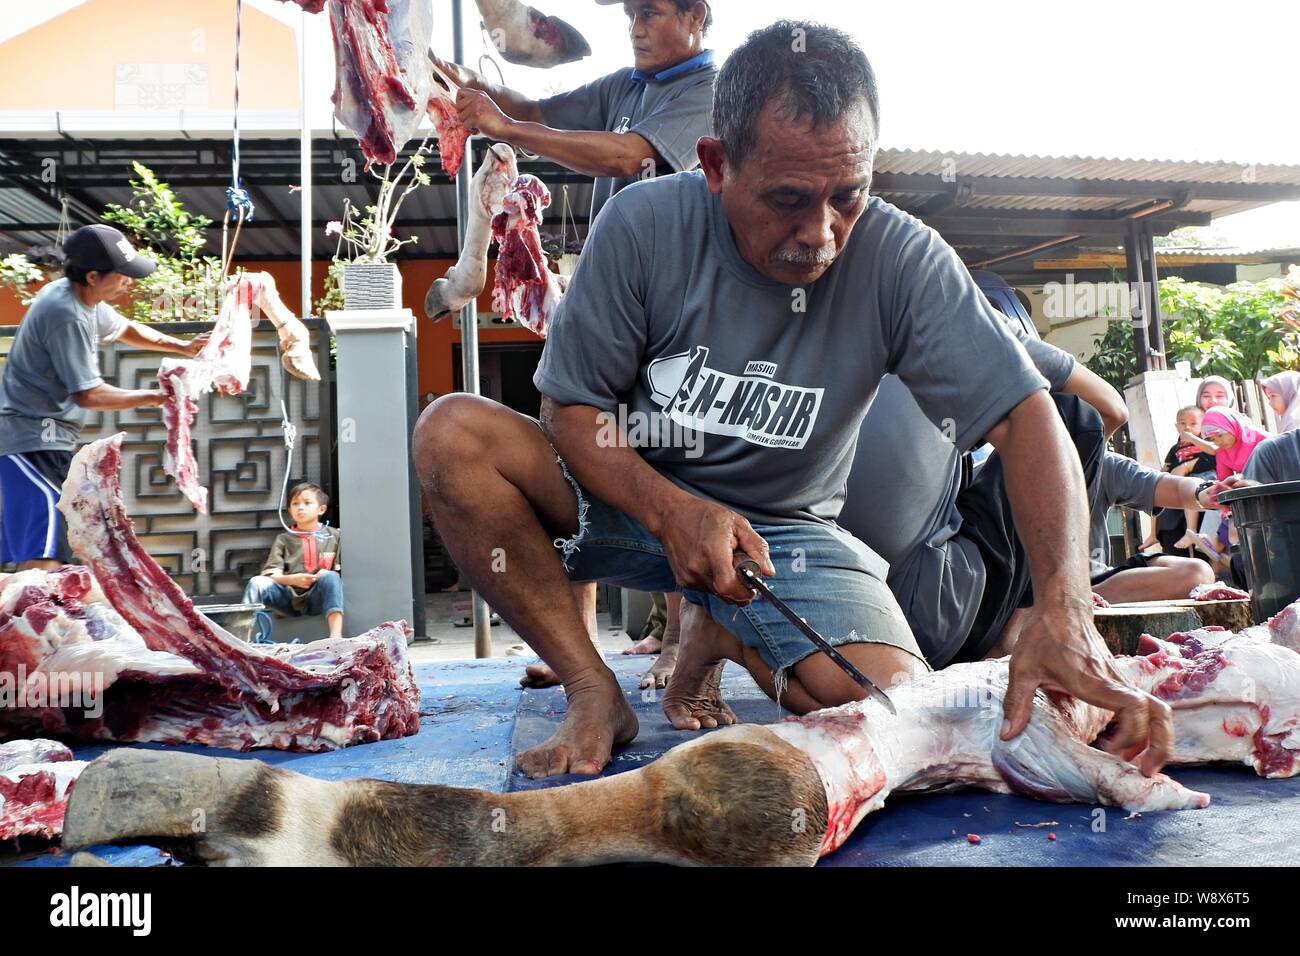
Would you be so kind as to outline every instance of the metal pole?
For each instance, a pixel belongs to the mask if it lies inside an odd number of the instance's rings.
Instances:
[[[300,13],[299,40],[300,95],[300,269],[300,315],[306,319],[312,312],[311,286],[312,256],[312,193],[311,182],[312,160],[312,133],[308,109],[308,15],[305,9]]]
[[[1142,231],[1142,253],[1145,260],[1144,277],[1147,283],[1144,289],[1147,301],[1148,329],[1149,346],[1153,352],[1152,367],[1163,370],[1168,368],[1160,309],[1159,288],[1159,280],[1152,229],[1148,227]]]
[[[1129,300],[1138,312],[1131,317],[1131,321],[1138,374],[1144,373],[1150,369],[1150,360],[1148,340],[1147,313],[1145,298],[1142,292],[1143,272],[1140,251],[1140,229],[1136,223],[1131,223],[1125,236],[1126,276],[1129,292]],[[1133,296],[1132,291],[1137,290],[1139,295]]]
[[[477,312],[477,302],[472,299],[461,311],[462,378],[464,390],[471,394],[480,394]],[[467,228],[470,203],[470,187],[473,174],[473,136],[465,144],[465,159],[456,181],[456,197],[458,248],[463,248]],[[471,597],[475,650],[476,659],[492,657],[490,622],[491,612],[481,595],[475,590]],[[458,63],[463,63],[465,44],[464,33],[463,0],[452,0],[453,34],[453,59]]]

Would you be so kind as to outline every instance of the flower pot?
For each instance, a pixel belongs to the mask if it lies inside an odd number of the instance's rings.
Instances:
[[[344,306],[346,310],[402,309],[401,278],[397,265],[393,263],[348,263],[343,266],[341,284],[344,300]]]

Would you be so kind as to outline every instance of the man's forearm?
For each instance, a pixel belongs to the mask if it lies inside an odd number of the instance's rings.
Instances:
[[[601,500],[630,516],[658,536],[665,515],[670,513],[674,502],[688,494],[658,473],[622,440],[612,445],[599,439],[611,426],[596,407],[581,405],[561,405],[543,395],[540,419],[549,439],[564,460],[572,475],[589,491]]]
[[[153,390],[128,390],[103,383],[90,389],[74,394],[73,399],[78,406],[90,410],[124,410],[147,406],[156,406],[160,404],[161,392]]]
[[[537,122],[516,122],[503,133],[502,138],[513,145],[556,162],[584,175],[617,177],[634,176],[646,170],[653,172],[658,160],[658,154],[646,139],[635,133],[616,133],[604,131],[557,130]]]
[[[1201,480],[1173,475],[1162,476],[1156,486],[1153,496],[1153,503],[1156,507],[1206,510],[1197,495],[1197,490],[1202,484]]]
[[[188,346],[187,341],[173,337],[141,323],[130,321],[118,340],[132,347],[155,351],[179,354],[183,354]]]
[[[505,114],[515,120],[526,122],[542,122],[542,116],[539,103],[526,95],[503,85],[492,82],[480,73],[465,66],[437,58],[430,54],[430,59],[461,87],[478,90],[489,96]]]
[[[1089,605],[1088,540],[1089,525],[1086,487],[1077,452],[1047,392],[1041,390],[1028,397],[988,434],[1000,454],[1016,529],[1027,551],[1036,602],[1074,599]],[[1045,488],[1053,489],[1051,494],[1043,494]]]

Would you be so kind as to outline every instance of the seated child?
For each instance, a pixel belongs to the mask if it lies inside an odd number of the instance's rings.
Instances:
[[[251,578],[244,593],[244,604],[260,603],[289,616],[316,615],[325,614],[331,638],[342,638],[344,599],[341,577],[341,530],[321,525],[320,517],[326,512],[330,498],[319,485],[303,481],[290,490],[288,511],[297,531],[278,534],[261,575]]]

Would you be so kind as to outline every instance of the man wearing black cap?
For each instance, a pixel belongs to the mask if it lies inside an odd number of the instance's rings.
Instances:
[[[712,51],[704,49],[703,37],[713,20],[708,0],[596,0],[603,5],[621,3],[628,20],[635,68],[624,68],[567,93],[538,100],[492,82],[473,70],[430,56],[434,63],[462,87],[456,101],[461,121],[470,128],[596,178],[590,214],[592,221],[608,199],[628,184],[650,176],[697,169],[696,141],[711,134],[712,89],[717,72]]]
[[[100,223],[79,228],[64,241],[65,277],[43,286],[20,323],[0,381],[0,563],[17,563],[20,570],[31,568],[51,569],[73,561],[62,516],[55,508],[84,422],[85,410],[118,410],[163,404],[166,396],[161,389],[121,389],[105,383],[100,374],[97,350],[102,343],[117,341],[139,348],[194,357],[207,339],[207,333],[186,342],[127,319],[108,303],[126,293],[135,279],[151,275],[157,263],[135,251],[121,231]]]

